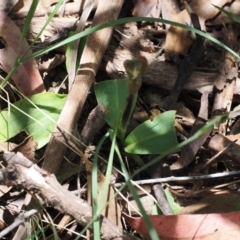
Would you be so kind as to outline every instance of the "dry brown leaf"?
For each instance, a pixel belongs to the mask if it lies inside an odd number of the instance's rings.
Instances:
[[[212,189],[212,190],[204,192],[205,193],[201,194],[205,196],[203,197],[195,203],[181,209],[179,213],[180,214],[197,214],[202,213],[200,214],[211,213],[224,213],[234,211],[238,209],[238,206],[240,202],[240,194],[236,192],[227,190],[222,190]]]
[[[198,15],[202,31],[206,29],[205,25],[205,21],[209,19],[214,19],[214,22],[209,21],[208,25],[215,24],[220,24],[232,22],[232,20],[224,14],[218,14],[220,11],[211,4],[221,7],[230,12],[239,16],[240,15],[239,4],[240,6],[240,1],[238,0],[232,2],[231,0],[192,0],[189,5],[193,12]],[[188,31],[182,28],[174,26],[171,26],[167,34],[165,46],[166,56],[167,59],[171,59],[173,55],[180,54],[187,55],[190,47],[195,39],[194,34],[192,34]],[[173,20],[179,23],[191,26],[191,20],[188,11],[184,10],[178,14]],[[229,6],[224,7],[227,4]]]
[[[29,11],[30,8],[33,1],[31,0],[19,0],[15,5],[12,11],[10,12],[12,13]],[[45,8],[45,9],[50,7],[52,5],[58,3],[59,0],[39,0],[39,3],[37,7],[37,11],[38,9],[39,11]]]
[[[225,239],[232,240],[240,239],[240,210],[235,212],[226,213],[220,214],[203,214],[181,215],[177,215],[167,216],[161,215],[149,216],[150,219],[153,225],[161,239],[162,240],[182,239],[187,240],[193,239],[196,240],[227,240]],[[149,235],[148,230],[143,220],[143,218],[139,217],[131,217],[124,213],[123,214],[124,218],[130,226],[147,239],[151,239]]]
[[[37,144],[34,140],[32,136],[27,137],[22,143],[21,143],[12,150],[12,152],[20,152],[26,157],[31,160],[34,160],[35,158],[35,152],[37,148]]]
[[[234,143],[239,144],[240,144],[240,133],[238,134],[236,134],[226,135],[227,138],[232,141],[237,141]]]
[[[159,17],[160,13],[160,5],[158,0],[134,0],[134,7],[132,13],[133,16],[152,17]]]
[[[18,48],[20,44],[21,34],[20,30],[10,18],[4,13],[0,11],[0,63],[5,71],[8,73],[12,70],[17,57]],[[36,60],[29,60],[19,66],[17,70],[13,73],[12,78],[17,87],[23,95],[29,96],[38,93],[44,92],[45,88],[40,74],[37,68]],[[29,46],[26,40],[24,40],[19,56],[21,59],[27,50],[28,50]],[[27,54],[30,55],[31,51]]]
[[[1,0],[0,9],[0,11],[4,11],[2,12],[8,13],[13,7],[17,2],[17,0],[10,0],[12,1],[6,0]]]

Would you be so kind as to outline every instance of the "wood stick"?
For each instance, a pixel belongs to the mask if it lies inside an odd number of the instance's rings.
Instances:
[[[3,155],[3,159],[8,163],[8,166],[0,171],[0,183],[6,185],[19,187],[39,195],[44,201],[48,206],[52,206],[57,210],[72,217],[82,226],[86,226],[92,219],[92,209],[90,205],[84,200],[74,195],[61,185],[57,180],[54,175],[50,175],[36,165],[34,164],[20,153],[5,152]],[[119,240],[121,239],[126,240],[132,240],[136,238],[129,234],[114,224],[107,218],[101,215],[100,218],[100,223],[101,239],[105,239],[108,240],[112,239]],[[92,229],[91,225],[88,229]]]
[[[43,168],[50,173],[56,173],[60,167],[61,161],[65,153],[68,142],[70,138],[69,132],[72,133],[81,114],[84,104],[94,80],[102,58],[109,43],[112,34],[113,28],[106,28],[89,36],[83,52],[83,56],[81,61],[80,68],[73,84],[65,105],[60,115],[57,126],[44,154],[45,158],[43,164]],[[99,4],[97,8],[93,23],[95,25],[110,21],[117,18],[121,9],[124,0],[113,0],[111,1],[99,1]]]
[[[132,59],[136,56],[136,52],[147,59],[149,64],[147,69],[143,76],[143,83],[160,88],[168,90],[172,89],[178,76],[177,67],[173,64],[169,62],[165,61],[160,61],[154,57],[152,53],[141,51],[140,52],[136,44],[135,51],[131,51],[131,48],[127,49],[130,44],[125,45],[125,47],[123,43],[124,48],[118,48],[114,46],[110,45],[106,54],[104,58],[106,65],[102,65],[102,68],[106,67],[107,71],[111,78],[119,78],[126,74],[123,66],[123,62],[127,59]],[[213,88],[213,85],[219,74],[217,71],[208,72],[198,71],[195,70],[191,75],[189,79],[187,79],[183,87],[186,90],[196,90],[202,93],[203,91],[211,92]],[[240,91],[240,82],[239,77],[236,82],[236,87],[233,92],[237,95]],[[111,71],[109,69],[115,69]]]

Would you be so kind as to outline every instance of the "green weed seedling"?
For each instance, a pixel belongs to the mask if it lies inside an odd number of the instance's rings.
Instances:
[[[119,190],[123,189],[126,185],[128,187],[138,206],[145,222],[148,228],[151,239],[158,239],[156,232],[151,223],[139,199],[131,179],[141,172],[159,161],[164,157],[171,153],[179,151],[182,147],[186,145],[214,127],[215,124],[222,120],[223,116],[220,116],[210,121],[200,130],[187,140],[179,144],[177,141],[174,125],[175,117],[175,111],[168,111],[157,116],[152,120],[148,120],[144,122],[137,127],[125,137],[128,122],[136,103],[137,94],[140,87],[142,74],[146,67],[144,60],[140,59],[135,59],[133,60],[127,60],[124,64],[128,77],[123,79],[111,80],[106,81],[95,84],[95,92],[98,103],[103,104],[107,111],[105,118],[106,121],[112,130],[109,131],[112,142],[107,168],[106,179],[109,180],[105,182],[106,192],[110,181],[110,177],[113,164],[114,153],[114,149],[118,157],[121,167],[122,172],[126,182]],[[120,139],[125,151],[134,154],[161,154],[151,161],[143,165],[130,176],[129,172],[127,170],[117,143],[116,138]],[[96,220],[102,209],[97,202],[97,194],[93,192],[93,201],[95,205],[93,214]],[[97,189],[97,171],[92,175],[93,189]],[[100,224],[98,220],[93,224],[95,225],[94,232],[99,233]],[[97,170],[97,159],[98,154],[95,154],[93,164]]]
[[[107,110],[105,120],[113,130],[117,125],[117,135],[123,144],[125,152],[134,154],[160,154],[178,144],[174,127],[175,111],[168,111],[157,116],[152,120],[149,119],[141,124],[136,128],[126,137],[125,137],[129,119],[131,116],[135,106],[139,88],[141,87],[142,75],[147,65],[145,58],[141,57],[140,59],[126,60],[124,64],[128,77],[124,79],[111,80],[102,82],[95,84],[95,91],[98,103],[103,104]]]

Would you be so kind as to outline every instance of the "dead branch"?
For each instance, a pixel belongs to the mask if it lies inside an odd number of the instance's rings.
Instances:
[[[148,66],[147,70],[144,74],[142,79],[144,83],[150,85],[164,89],[171,90],[175,84],[178,74],[177,67],[173,64],[169,62],[165,61],[160,61],[156,58],[152,52],[155,48],[151,49],[145,47],[144,42],[142,43],[143,39],[147,45],[149,39],[144,39],[138,30],[137,26],[131,25],[131,34],[128,33],[129,24],[125,24],[118,32],[122,32],[119,37],[116,33],[115,35],[117,39],[121,38],[119,45],[114,44],[114,41],[110,44],[106,53],[104,57],[105,65],[103,63],[101,66],[103,70],[106,70],[109,75],[112,79],[120,78],[126,75],[123,63],[126,59],[131,59],[135,58],[139,56],[144,56],[148,62]],[[183,88],[186,90],[197,90],[202,93],[203,92],[211,92],[213,88],[213,85],[219,75],[217,70],[212,69],[212,72],[206,71],[193,71],[191,75],[185,82]],[[240,86],[239,79],[237,79],[235,93],[239,93]],[[126,27],[126,31],[124,30]]]
[[[66,144],[70,138],[69,133],[72,133],[75,128],[88,95],[94,80],[102,59],[111,37],[113,28],[106,28],[93,34],[88,37],[82,56],[80,66],[74,82],[70,91],[66,102],[60,115],[54,134],[49,143],[45,152],[45,159],[43,165],[44,169],[51,173],[56,173],[60,165],[66,150]],[[104,2],[100,1],[96,11],[93,23],[95,25],[110,21],[117,18],[123,4],[123,0],[119,1],[114,1]]]
[[[87,202],[82,199],[77,197],[60,185],[53,174],[50,175],[45,171],[41,169],[36,165],[34,164],[20,153],[7,152],[3,154],[3,158],[8,164],[5,169],[1,169],[0,174],[0,183],[5,185],[18,187],[34,193],[41,197],[45,203],[49,206],[51,206],[64,214],[69,215],[75,219],[81,226],[86,226],[92,219],[92,208]],[[134,237],[128,234],[124,231],[115,225],[105,217],[100,216],[101,225],[101,239],[134,239]]]
[[[143,180],[132,181],[133,184],[138,185],[163,183],[172,182],[179,182],[184,181],[182,182],[191,181],[195,181],[211,179],[216,178],[224,178],[228,177],[239,176],[240,172],[240,171],[230,171],[232,172],[221,173],[217,173],[205,175],[184,176],[176,177],[174,176],[162,178],[149,179]],[[113,185],[116,187],[120,187],[125,183],[117,183]]]
[[[147,58],[149,65],[147,70],[143,76],[143,81],[145,84],[169,90],[173,88],[178,75],[177,68],[174,64],[164,61],[160,61],[156,58],[151,53],[140,51],[141,55]],[[137,55],[133,52],[127,46],[123,48],[118,48],[112,45],[108,48],[107,55],[103,58],[106,62],[107,71],[111,78],[118,78],[125,74],[125,70],[123,66],[123,62],[127,59],[133,59]],[[213,88],[213,85],[218,75],[218,72],[206,72],[194,71],[188,80],[187,79],[184,85],[184,90],[197,90],[200,92],[211,92]],[[235,94],[238,94],[240,89],[240,82],[238,77],[236,84]]]
[[[15,218],[13,223],[7,227],[2,231],[0,233],[0,239],[1,239],[6,235],[12,231],[17,227],[20,225],[25,223],[26,222],[26,218],[28,218],[33,215],[37,213],[39,211],[35,209],[31,209],[31,210],[23,214],[20,214]]]

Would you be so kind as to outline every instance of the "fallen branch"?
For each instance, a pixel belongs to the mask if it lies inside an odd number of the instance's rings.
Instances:
[[[23,188],[28,191],[33,192],[41,197],[45,203],[49,206],[51,206],[57,210],[72,217],[82,226],[86,226],[92,219],[92,208],[87,202],[82,199],[77,197],[60,185],[53,174],[49,175],[43,170],[29,160],[20,153],[15,153],[7,152],[3,154],[3,158],[8,164],[6,168],[0,170],[0,183],[5,185],[18,187]],[[135,238],[118,227],[105,217],[100,216],[101,235],[101,239],[135,239]],[[90,231],[92,226],[89,227]]]
[[[13,223],[7,227],[2,231],[0,233],[0,239],[1,239],[6,235],[12,231],[17,227],[26,222],[26,219],[30,217],[38,212],[39,211],[35,209],[31,209],[31,210],[23,214],[19,214],[15,219]]]
[[[184,181],[182,182],[189,181],[195,181],[219,178],[228,177],[240,176],[240,171],[231,171],[233,172],[219,173],[204,175],[186,176],[177,177],[173,176],[169,177],[161,178],[150,179],[144,180],[130,181],[135,185],[154,184],[158,183],[175,182]],[[114,187],[121,187],[121,186],[126,183],[118,183],[114,184]]]
[[[45,157],[43,165],[43,169],[47,170],[50,173],[56,173],[59,168],[63,157],[67,148],[66,146],[71,138],[69,133],[73,133],[92,85],[104,54],[107,48],[112,35],[113,28],[105,28],[89,36],[83,51],[79,69],[65,104],[58,120],[56,129],[52,132],[54,133],[49,143],[45,152]],[[117,18],[123,4],[123,0],[119,1],[100,1],[94,17],[93,24],[95,26],[102,23],[110,21]]]

